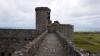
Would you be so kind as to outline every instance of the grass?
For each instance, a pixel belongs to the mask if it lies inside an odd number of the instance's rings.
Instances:
[[[100,54],[100,33],[98,32],[75,32],[74,35],[74,40],[76,47],[85,49],[86,50],[92,52],[99,52]]]

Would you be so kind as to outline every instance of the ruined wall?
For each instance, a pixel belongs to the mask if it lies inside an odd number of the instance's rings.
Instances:
[[[47,28],[48,24],[50,20],[50,12],[51,10],[47,7],[38,7],[35,9],[36,13],[36,27],[37,31],[41,33],[44,32]]]
[[[67,24],[60,24],[57,26],[57,30],[62,33],[68,38],[72,40],[73,38],[73,25]]]
[[[37,31],[33,29],[0,29],[0,56],[4,56],[2,55],[7,56],[11,56],[14,51],[17,50],[21,49],[22,48],[30,41],[37,37],[38,35]]]
[[[28,45],[26,45],[22,48],[19,50],[15,50],[17,51],[13,52],[12,56],[21,56],[19,55],[24,56],[33,56],[37,53],[36,52],[38,49],[40,45],[45,38],[45,36],[49,33],[46,31],[44,32],[36,38],[28,43],[26,44]],[[24,55],[21,55],[22,54]]]
[[[25,40],[12,39],[8,38],[9,39],[0,39],[0,56],[11,56],[13,52],[21,49],[27,44],[31,41]],[[3,53],[3,54],[2,55],[2,53]]]
[[[24,40],[13,39],[7,38],[9,39],[0,39],[0,56],[11,56],[14,51],[19,49],[23,48],[23,46],[27,44],[28,41]]]
[[[32,38],[32,34],[36,35],[34,34],[35,32],[35,30],[31,29],[0,29],[0,39],[3,38],[10,38],[23,39],[28,39]]]

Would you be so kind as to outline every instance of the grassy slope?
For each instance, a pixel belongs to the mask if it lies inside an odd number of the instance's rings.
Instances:
[[[85,33],[87,32],[81,33],[83,32],[75,32],[74,37],[75,35],[74,41],[77,47],[82,48],[91,52],[100,52],[100,33],[95,33],[91,32]]]

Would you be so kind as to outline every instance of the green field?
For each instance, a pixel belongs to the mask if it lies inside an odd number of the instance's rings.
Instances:
[[[74,35],[74,40],[76,47],[85,49],[86,50],[92,52],[100,52],[100,33],[98,32],[75,32]]]

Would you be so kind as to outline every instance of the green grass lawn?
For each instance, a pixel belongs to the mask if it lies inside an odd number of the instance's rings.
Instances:
[[[100,52],[100,33],[98,32],[75,32],[74,35],[74,40],[76,47],[85,49],[86,50],[92,52]]]

